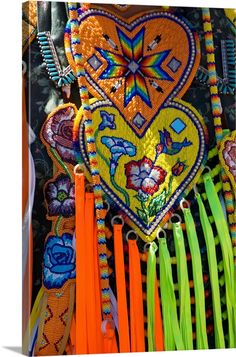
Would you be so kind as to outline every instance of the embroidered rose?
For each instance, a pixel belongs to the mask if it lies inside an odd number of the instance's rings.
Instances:
[[[55,149],[63,161],[73,164],[76,164],[75,160],[72,139],[73,122],[76,114],[74,109],[71,105],[70,107],[63,108],[59,110],[47,120],[43,127],[42,131],[42,135],[45,141],[49,144],[51,148]]]
[[[68,217],[73,216],[75,212],[74,189],[74,185],[71,181],[69,177],[61,173],[54,182],[49,182],[46,186],[45,191],[45,195],[48,207],[48,212],[49,216],[57,216],[61,215],[64,217]]]
[[[72,245],[73,237],[70,233],[64,233],[61,237],[57,236],[49,236],[46,242],[44,255],[43,262],[43,278],[44,286],[49,289],[57,288],[61,288],[65,282],[69,279],[75,278],[75,252]]]
[[[152,195],[159,190],[159,186],[163,183],[167,174],[165,170],[158,166],[154,166],[153,162],[145,156],[143,159],[136,161],[132,161],[125,165],[125,174],[127,178],[127,183],[126,187],[137,191],[141,190],[143,192]]]
[[[182,173],[187,167],[187,164],[186,166],[185,162],[180,161],[180,159],[178,159],[176,163],[172,168],[172,174],[175,176],[180,176]]]

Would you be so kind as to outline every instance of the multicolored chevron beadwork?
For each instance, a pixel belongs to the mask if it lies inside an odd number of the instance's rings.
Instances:
[[[109,291],[109,283],[108,266],[106,252],[105,220],[105,214],[103,202],[103,194],[100,181],[94,136],[94,132],[91,114],[88,91],[86,85],[85,74],[83,64],[83,57],[78,51],[78,45],[80,42],[78,31],[78,9],[76,3],[69,3],[68,5],[70,18],[71,30],[71,44],[73,57],[75,62],[76,72],[78,78],[78,82],[83,110],[83,114],[85,126],[85,133],[91,173],[94,193],[97,228],[98,250],[100,275],[102,308],[104,319],[112,319],[110,296]],[[73,140],[76,141],[79,133],[73,130]],[[73,128],[76,129],[77,125]]]

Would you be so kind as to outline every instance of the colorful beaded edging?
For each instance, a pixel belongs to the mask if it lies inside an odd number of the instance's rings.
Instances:
[[[94,192],[96,215],[97,229],[98,249],[100,273],[101,291],[101,295],[103,315],[103,319],[112,319],[109,285],[108,265],[106,252],[105,219],[104,215],[103,194],[101,186],[94,137],[94,133],[91,116],[91,110],[90,108],[88,91],[86,85],[85,74],[83,64],[83,59],[81,53],[78,53],[78,45],[80,41],[78,33],[78,11],[76,3],[69,3],[68,5],[71,24],[71,42],[72,52],[76,67],[81,100],[82,103],[84,119],[88,153],[89,157],[92,180]],[[78,132],[75,125],[73,132],[73,141],[77,142],[78,136]]]

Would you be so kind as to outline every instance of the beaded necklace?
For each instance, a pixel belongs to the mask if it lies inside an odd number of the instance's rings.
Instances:
[[[58,88],[70,84],[76,79],[72,70],[70,66],[67,66],[63,71],[59,61],[59,60],[51,35],[49,31],[42,32],[38,32],[37,36],[40,48],[46,67],[48,74],[50,79],[54,81]]]

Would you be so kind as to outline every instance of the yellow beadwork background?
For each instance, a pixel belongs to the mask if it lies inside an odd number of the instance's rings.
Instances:
[[[102,120],[101,118],[100,111],[105,111],[110,114],[115,114],[115,119],[116,129],[112,130],[108,128],[98,132],[96,140],[96,144],[99,164],[99,170],[101,178],[106,184],[124,204],[124,197],[112,184],[109,168],[102,158],[98,155],[100,151],[104,157],[110,161],[111,155],[110,151],[101,141],[102,136],[107,136],[120,138],[128,141],[135,145],[137,149],[136,155],[132,157],[126,155],[122,155],[119,160],[115,175],[115,179],[117,184],[128,193],[130,200],[130,210],[136,214],[136,209],[141,207],[141,203],[135,198],[137,191],[126,188],[127,180],[124,165],[133,160],[136,161],[141,159],[145,156],[153,161],[155,158],[155,146],[160,143],[160,139],[159,130],[163,131],[164,128],[169,131],[174,142],[181,142],[186,138],[193,143],[191,146],[183,147],[180,152],[174,155],[161,154],[154,163],[154,166],[161,166],[167,173],[164,183],[160,185],[159,189],[150,199],[160,195],[164,189],[168,189],[169,184],[172,173],[171,169],[176,164],[177,160],[184,161],[187,166],[186,170],[179,176],[174,176],[171,192],[167,199],[175,192],[186,179],[189,173],[193,168],[199,151],[200,141],[198,130],[189,117],[182,110],[170,107],[162,109],[142,138],[138,138],[119,113],[117,109],[111,106],[103,106],[93,110],[93,122],[95,132]],[[186,127],[179,135],[175,131],[171,129],[170,125],[176,118],[180,118],[185,123]],[[149,237],[141,231],[131,219],[129,223],[146,242],[155,239],[155,235],[156,229],[151,233]],[[189,109],[195,114],[196,120],[200,122],[204,129],[204,121],[200,114],[189,104],[181,100],[174,100],[183,105]],[[187,188],[188,192],[192,187],[197,180],[202,170],[199,169],[197,173]],[[149,218],[149,224],[152,223],[155,217]],[[83,113],[79,111],[79,117]],[[166,220],[162,220],[163,225]]]

